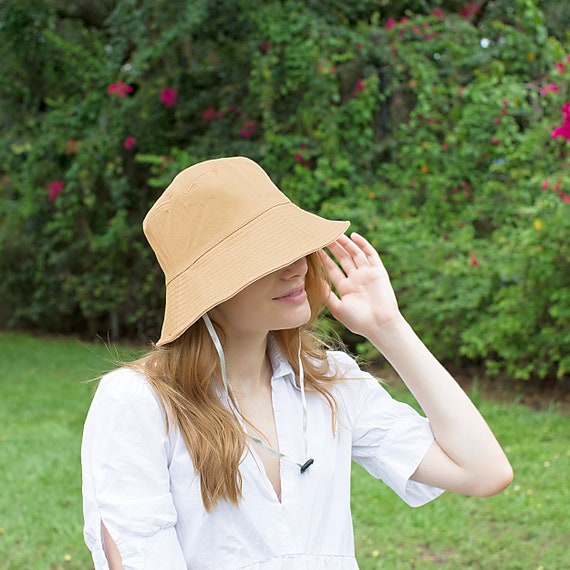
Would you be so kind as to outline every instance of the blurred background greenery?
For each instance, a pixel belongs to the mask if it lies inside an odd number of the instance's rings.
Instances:
[[[289,0],[260,2],[252,0],[78,0],[0,0],[0,130],[0,327],[147,341],[158,338],[163,306],[163,278],[140,229],[144,214],[177,172],[197,161],[225,155],[246,155],[258,161],[295,202],[327,217],[352,220],[352,228],[369,237],[385,259],[405,314],[435,353],[447,362],[483,366],[487,373],[560,384],[569,381],[570,314],[570,153],[570,4],[553,0],[399,0]],[[362,339],[344,337],[353,348],[370,359],[378,355]]]

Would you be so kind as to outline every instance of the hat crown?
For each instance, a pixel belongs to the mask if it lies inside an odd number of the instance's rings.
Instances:
[[[276,186],[262,168],[251,160],[243,157],[233,157],[206,161],[192,166],[178,174],[147,214],[143,223],[143,229],[165,275],[167,283],[190,267],[201,257],[224,242],[227,237],[273,207],[291,202]],[[265,239],[261,234],[258,239]]]

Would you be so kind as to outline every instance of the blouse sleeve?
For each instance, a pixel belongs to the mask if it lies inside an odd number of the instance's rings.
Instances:
[[[385,483],[410,506],[420,506],[434,499],[443,493],[442,489],[415,482],[410,479],[434,441],[434,437],[427,419],[416,412],[411,406],[393,399],[374,377],[360,369],[354,360],[343,352],[334,352],[335,368],[342,378],[339,384],[342,400],[352,434],[352,459],[372,475]]]
[[[120,552],[125,570],[185,570],[186,566],[176,533],[177,515],[170,491],[169,465],[170,457],[170,440],[166,429],[163,409],[154,391],[143,377],[130,370],[120,369],[107,375],[101,380],[85,422],[82,447],[83,499],[85,525],[84,530],[85,540],[92,553],[96,569],[109,570],[100,527],[104,523]]]

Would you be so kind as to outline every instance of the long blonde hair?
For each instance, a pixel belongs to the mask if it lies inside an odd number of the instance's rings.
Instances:
[[[214,510],[219,500],[227,500],[236,506],[242,495],[242,483],[239,467],[246,444],[246,435],[235,415],[219,400],[221,385],[220,360],[203,320],[199,319],[179,338],[163,347],[156,347],[145,356],[127,365],[145,375],[156,391],[163,406],[168,430],[178,426],[184,439],[196,471],[200,478],[202,500],[207,511]],[[313,331],[319,314],[323,307],[326,294],[323,265],[317,253],[307,256],[308,268],[305,285],[311,310],[311,320],[300,329],[277,330],[273,334],[283,355],[291,365],[297,378],[299,373],[298,350],[301,342],[301,358],[307,391],[319,392],[331,407],[333,429],[336,415],[336,403],[328,388],[335,378],[329,367],[323,342],[317,338]]]

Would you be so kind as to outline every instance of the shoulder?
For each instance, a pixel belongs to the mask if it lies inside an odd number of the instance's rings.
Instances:
[[[376,381],[371,374],[361,369],[356,359],[344,351],[327,351],[327,360],[331,371],[331,375],[343,381],[360,380],[371,380]]]
[[[336,379],[333,383],[333,391],[336,397],[344,401],[349,408],[353,408],[355,405],[359,407],[367,400],[376,395],[385,396],[387,393],[381,385],[378,379],[368,372],[362,369],[355,358],[343,351],[327,351],[327,357],[331,375]]]
[[[110,414],[124,414],[130,416],[137,415],[150,417],[162,415],[162,407],[158,395],[145,376],[132,369],[124,367],[105,374],[100,381],[91,404],[90,415],[97,414],[106,416]]]

